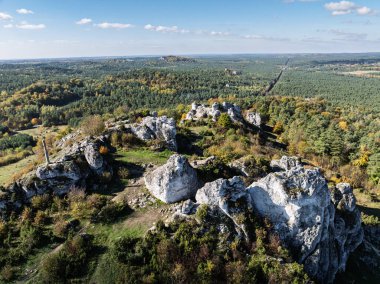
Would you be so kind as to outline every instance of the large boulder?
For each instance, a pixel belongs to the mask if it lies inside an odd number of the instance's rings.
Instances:
[[[146,186],[152,195],[166,203],[174,203],[192,198],[194,197],[199,186],[199,182],[196,171],[191,167],[186,157],[176,154],[169,158],[166,164],[149,173],[144,177]]]
[[[157,139],[165,142],[169,150],[177,151],[176,132],[176,126],[174,118],[167,118],[166,116],[156,117],[149,116],[144,118],[143,118],[141,122],[130,125],[126,125],[127,130],[128,129],[141,140],[146,141]]]
[[[360,213],[355,206],[354,197],[347,185],[338,185],[337,193],[333,195],[336,197],[332,202],[327,184],[319,169],[304,169],[296,160],[283,158],[281,162],[274,162],[286,171],[272,173],[256,182],[247,188],[251,196],[253,206],[260,215],[269,219],[283,241],[299,262],[304,264],[309,275],[324,283],[332,282],[337,272],[345,269],[345,265],[349,254],[359,246],[363,238],[363,231],[361,226]],[[340,210],[338,204],[342,204]]]
[[[98,145],[95,143],[90,143],[85,146],[84,151],[85,158],[89,165],[91,169],[95,170],[96,171],[100,170],[103,166],[104,164],[104,160],[102,154],[101,156],[99,145]]]

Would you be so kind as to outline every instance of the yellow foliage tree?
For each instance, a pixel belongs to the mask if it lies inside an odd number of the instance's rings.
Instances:
[[[348,130],[348,126],[347,122],[342,120],[343,121],[340,121],[338,125],[339,125],[339,126],[342,130],[347,131]]]

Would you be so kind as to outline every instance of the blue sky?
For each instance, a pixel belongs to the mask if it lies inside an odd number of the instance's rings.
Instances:
[[[0,0],[0,59],[73,57],[84,56],[118,56],[141,55],[184,54],[274,53],[339,52],[380,52],[380,0],[339,1],[309,0],[187,0],[123,0]]]

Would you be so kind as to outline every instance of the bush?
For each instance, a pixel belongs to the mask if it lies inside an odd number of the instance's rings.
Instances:
[[[96,221],[106,223],[111,223],[115,221],[120,217],[126,214],[130,213],[130,209],[127,204],[111,202],[102,208],[96,218]]]
[[[49,208],[50,204],[51,204],[51,200],[50,195],[46,194],[42,194],[44,195],[38,195],[33,197],[31,201],[32,207],[32,208],[40,210],[44,210],[48,208]]]
[[[99,150],[99,152],[101,155],[105,155],[109,153],[109,149],[105,146],[101,146]]]
[[[367,226],[380,226],[380,219],[376,216],[370,215],[364,214],[366,213],[361,213],[362,223]]]
[[[81,128],[82,132],[86,135],[94,136],[101,135],[103,132],[105,128],[105,125],[103,120],[100,115],[96,115],[94,116],[90,116],[83,119],[81,123]]]
[[[13,267],[9,265],[6,265],[1,269],[0,274],[3,280],[9,282],[7,281],[11,281],[14,277],[14,271]]]
[[[130,174],[128,168],[124,167],[120,167],[118,170],[118,177],[121,179],[128,179],[128,178]]]
[[[88,235],[79,235],[65,242],[63,247],[60,251],[48,255],[48,256],[41,264],[39,276],[42,283],[67,283],[67,280],[83,275],[86,271],[87,262],[89,254],[93,247],[92,240],[92,236]]]

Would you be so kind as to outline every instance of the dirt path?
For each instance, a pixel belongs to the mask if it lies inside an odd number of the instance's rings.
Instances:
[[[287,59],[287,60],[284,66],[281,70],[278,76],[273,80],[271,82],[265,91],[264,95],[267,96],[276,85],[278,83],[282,76],[284,71],[288,68],[288,66],[290,59]]]

